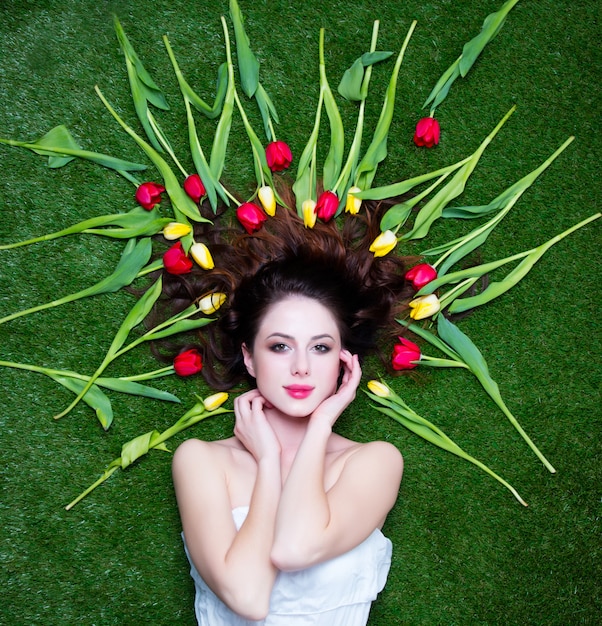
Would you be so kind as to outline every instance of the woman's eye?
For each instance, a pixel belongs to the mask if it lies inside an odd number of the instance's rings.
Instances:
[[[278,343],[271,346],[270,345],[270,350],[274,352],[282,352],[286,350],[287,350],[288,346],[286,344],[282,343]]]
[[[326,353],[330,351],[331,347],[327,345],[323,344],[319,344],[315,346],[314,345],[314,350],[321,353]]]

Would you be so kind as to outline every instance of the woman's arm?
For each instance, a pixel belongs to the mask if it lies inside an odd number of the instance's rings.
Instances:
[[[357,358],[343,352],[342,359],[346,369],[342,384],[337,393],[320,405],[311,417],[305,437],[298,451],[283,489],[278,510],[272,560],[279,569],[286,570],[302,569],[339,555],[358,545],[380,526],[396,501],[403,468],[403,459],[396,447],[384,442],[374,442],[358,446],[348,453],[336,483],[326,491],[324,480],[326,450],[333,425],[346,406],[353,400],[361,375]]]
[[[263,399],[254,391],[237,398],[235,406],[236,422],[235,434],[257,460],[257,473],[246,520],[237,533],[233,520],[227,480],[230,455],[234,452],[219,444],[190,440],[181,445],[174,456],[173,477],[184,534],[191,558],[203,579],[219,598],[236,613],[250,620],[262,619],[268,614],[270,597],[277,571],[269,558],[273,543],[275,519],[281,488],[280,465],[280,450],[273,432],[265,420],[262,409]]]

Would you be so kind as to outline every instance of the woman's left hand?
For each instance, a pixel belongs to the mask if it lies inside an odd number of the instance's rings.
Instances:
[[[341,384],[335,393],[331,396],[327,398],[316,408],[311,417],[310,421],[313,423],[326,421],[331,428],[338,418],[355,397],[360,381],[362,372],[359,363],[358,355],[352,355],[348,350],[341,350],[340,357],[343,369],[343,374]]]

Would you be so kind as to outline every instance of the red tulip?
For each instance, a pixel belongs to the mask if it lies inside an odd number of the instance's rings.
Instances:
[[[193,199],[194,202],[198,203],[202,197],[206,194],[206,190],[204,185],[199,175],[195,173],[188,176],[185,180],[183,186],[185,191],[189,197]]]
[[[136,192],[135,197],[138,203],[147,210],[153,209],[155,205],[161,202],[161,193],[165,191],[165,188],[161,185],[151,182],[146,182],[139,185]]]
[[[202,358],[200,353],[195,349],[190,349],[176,356],[173,362],[175,372],[180,376],[191,376],[201,371],[202,367]]]
[[[412,363],[412,361],[419,361],[421,357],[420,348],[414,343],[400,336],[399,338],[400,343],[395,345],[394,348],[391,361],[394,370],[400,371],[398,370],[412,369],[416,367],[418,363]]]
[[[274,141],[267,145],[266,150],[266,158],[269,168],[273,171],[281,171],[288,168],[292,161],[292,154],[290,148],[285,142],[279,141]]]
[[[406,280],[411,281],[415,289],[419,290],[428,283],[437,278],[437,272],[435,268],[429,264],[425,263],[422,263],[410,269],[405,275]]]
[[[413,140],[417,146],[430,148],[439,143],[440,131],[440,126],[438,121],[431,117],[424,117],[417,124]]]
[[[255,204],[247,201],[239,206],[236,211],[236,216],[249,235],[260,229],[264,221],[266,221],[267,217],[263,210]]]
[[[336,194],[331,191],[325,191],[319,197],[315,209],[318,217],[325,222],[329,221],[334,216],[338,209],[339,205],[339,200]]]
[[[168,272],[175,275],[185,274],[190,272],[193,266],[193,262],[185,253],[182,246],[182,243],[179,241],[169,249],[163,256],[163,263],[166,270]]]

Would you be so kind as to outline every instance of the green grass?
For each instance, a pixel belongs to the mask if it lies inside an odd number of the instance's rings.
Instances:
[[[361,440],[386,438],[402,450],[407,464],[400,497],[384,528],[394,542],[394,558],[387,587],[372,609],[370,625],[505,624],[560,625],[599,623],[600,598],[600,442],[599,223],[592,224],[554,247],[516,288],[460,323],[483,352],[509,406],[558,472],[550,476],[468,373],[428,370],[392,383],[409,404],[513,484],[530,506],[526,509],[492,479],[469,464],[425,443],[372,409],[362,396],[339,422],[340,433]],[[401,71],[388,159],[374,184],[390,183],[452,162],[472,152],[514,102],[518,108],[483,157],[461,200],[467,205],[486,202],[542,162],[571,134],[577,139],[523,197],[480,253],[484,261],[532,247],[600,209],[600,55],[598,3],[588,0],[521,1],[465,80],[458,80],[437,113],[443,127],[441,145],[430,151],[415,149],[410,137],[430,88],[501,0],[296,2],[240,0],[253,48],[262,64],[262,82],[275,101],[282,121],[277,131],[299,157],[311,127],[317,98],[317,44],[319,27],[326,27],[327,67],[333,88],[344,70],[369,46],[372,20],[381,19],[380,49],[398,50],[413,18],[419,20]],[[197,380],[160,379],[156,386],[177,391],[182,407],[112,395],[116,419],[106,434],[83,404],[58,423],[51,418],[72,399],[65,390],[41,375],[0,368],[1,518],[3,539],[0,545],[0,624],[193,624],[193,589],[181,543],[179,521],[170,479],[170,455],[157,451],[112,478],[69,513],[63,507],[98,476],[127,440],[152,428],[165,429],[207,389]],[[178,155],[186,155],[185,116],[161,37],[166,32],[186,77],[206,97],[211,99],[217,66],[223,59],[220,17],[228,3],[176,0],[93,2],[89,0],[17,0],[0,4],[0,136],[31,141],[63,122],[84,147],[135,161],[145,158],[114,122],[92,90],[96,83],[125,118],[137,128],[121,53],[112,29],[111,11],[116,11],[137,52],[167,95],[173,111],[159,117]],[[0,242],[9,242],[56,230],[87,217],[132,208],[132,186],[113,173],[80,161],[54,172],[30,152],[0,146]],[[0,358],[90,373],[100,361],[134,297],[121,293],[63,306],[0,326]],[[123,244],[90,237],[75,237],[0,253],[0,317],[92,284],[113,270]],[[236,189],[245,190],[253,172],[240,119],[235,120],[225,178]],[[111,375],[147,371],[157,366],[145,347],[113,364]],[[367,127],[375,125],[391,64],[374,69]],[[230,435],[232,417],[217,417],[178,437],[214,438]],[[428,243],[440,243],[464,231],[466,223],[436,224]],[[341,106],[347,130],[352,134],[354,107]],[[213,125],[200,123],[204,146],[210,146]]]

